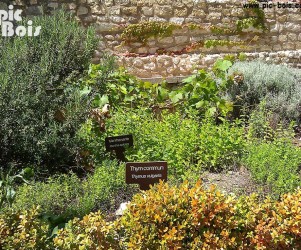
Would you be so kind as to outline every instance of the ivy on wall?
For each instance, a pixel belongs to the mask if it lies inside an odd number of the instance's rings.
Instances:
[[[207,40],[204,42],[204,46],[207,48],[209,48],[219,46],[235,46],[244,45],[245,43],[245,41],[235,41],[225,40],[221,40],[209,39],[211,40]]]
[[[167,22],[149,21],[145,21],[137,24],[131,24],[126,27],[123,31],[121,35],[121,38],[125,43],[136,42],[146,43],[149,38],[154,37],[158,38],[167,37],[172,35],[173,30],[178,29],[176,28],[181,28],[181,26],[177,24]]]
[[[173,31],[176,30],[182,29],[187,26],[189,30],[210,30],[212,34],[223,35],[244,35],[247,33],[259,33],[261,29],[262,31],[266,31],[265,21],[265,15],[264,11],[260,8],[252,8],[245,10],[245,15],[242,19],[238,20],[233,24],[229,27],[212,25],[205,27],[201,25],[193,23],[190,23],[182,25],[168,22],[148,21],[144,21],[136,24],[131,24],[125,27],[122,32],[121,36],[122,44],[129,44],[133,42],[139,42],[145,44],[147,40],[153,37],[156,38],[162,38],[172,36]],[[182,51],[190,51],[202,47],[210,48],[218,46],[241,46],[246,44],[246,41],[242,41],[220,40],[211,39],[209,40],[196,42],[186,46]],[[249,4],[250,3],[254,4],[260,2],[257,0],[249,0]],[[252,27],[258,30],[250,31],[244,31],[251,27]]]

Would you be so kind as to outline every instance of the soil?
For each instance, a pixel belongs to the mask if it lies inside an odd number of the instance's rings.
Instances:
[[[260,185],[253,180],[249,171],[246,168],[242,167],[234,171],[226,171],[219,173],[206,172],[202,174],[201,178],[203,182],[204,188],[209,188],[212,184],[217,186],[218,189],[227,193],[233,193],[237,195],[248,195],[254,193],[258,193],[263,200],[270,192],[270,188],[268,186]]]

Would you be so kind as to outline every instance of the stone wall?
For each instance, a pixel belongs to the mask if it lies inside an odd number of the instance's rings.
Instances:
[[[99,48],[95,53],[94,63],[98,60],[104,50],[110,51],[118,55],[120,64],[128,68],[130,72],[140,77],[161,77],[189,75],[197,68],[209,67],[213,63],[215,58],[219,57],[223,54],[245,52],[249,59],[259,58],[280,63],[285,63],[295,67],[301,67],[301,8],[281,8],[277,6],[264,9],[266,30],[258,29],[251,27],[239,33],[223,32],[215,35],[212,31],[212,27],[235,30],[237,21],[254,15],[250,9],[243,8],[241,0],[93,0],[48,0],[17,0],[13,1],[0,1],[0,9],[11,3],[23,9],[25,14],[30,16],[44,14],[49,14],[56,9],[64,8],[75,14],[84,26],[94,25],[100,40]],[[124,42],[121,35],[127,25],[140,23],[145,21],[154,21],[174,23],[178,27],[173,30],[171,35],[162,37],[152,37],[143,43],[138,41]],[[203,43],[207,40],[219,40],[245,43],[241,45],[226,45],[207,48]],[[195,24],[196,28],[191,28],[189,24]]]
[[[218,58],[222,58],[230,53],[206,54],[192,53],[194,54],[170,55],[152,55],[144,57],[124,57],[126,56],[119,57],[120,65],[125,65],[129,72],[141,78],[156,78],[153,80],[157,82],[157,78],[166,78],[168,82],[176,82],[174,76],[186,76],[196,72],[199,69],[206,69],[211,67]],[[301,68],[301,50],[292,51],[289,50],[285,51],[244,53],[248,60],[263,60],[267,62],[279,63],[295,67]]]

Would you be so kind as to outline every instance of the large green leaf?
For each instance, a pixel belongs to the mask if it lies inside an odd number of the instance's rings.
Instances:
[[[200,101],[195,104],[196,108],[200,108],[204,106],[204,101],[202,100]]]
[[[109,103],[109,99],[108,95],[103,95],[100,99],[100,106],[104,106],[105,104]]]
[[[85,86],[84,89],[81,90],[80,93],[81,96],[90,94],[90,93],[92,90],[93,89],[87,86]]]
[[[125,102],[131,102],[135,99],[134,96],[126,95],[124,99]]]
[[[119,86],[119,89],[121,93],[126,94],[127,94],[127,90],[126,87],[122,86]]]
[[[221,59],[217,60],[214,66],[217,69],[224,71],[228,70],[232,65],[232,62],[228,60],[224,60]]]
[[[154,85],[150,82],[144,82],[143,87],[147,89],[150,88],[154,87],[152,86]]]
[[[158,92],[158,96],[161,101],[167,99],[168,97],[168,92],[165,88],[159,87]]]
[[[176,103],[183,98],[183,94],[181,93],[177,93],[171,92],[170,98],[173,103]]]
[[[11,201],[12,200],[14,199],[16,193],[14,189],[12,187],[8,187],[6,191],[6,198]]]
[[[193,82],[196,78],[196,75],[191,75],[193,76],[190,76],[182,80],[183,83],[189,83]]]

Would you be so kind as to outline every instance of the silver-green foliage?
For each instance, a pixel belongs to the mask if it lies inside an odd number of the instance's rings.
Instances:
[[[236,62],[230,69],[228,75],[234,75],[243,74],[244,79],[241,83],[236,83],[229,89],[228,93],[229,97],[233,100],[245,110],[251,110],[259,103],[264,100],[266,101],[266,107],[270,110],[280,115],[282,119],[299,121],[301,112],[301,70],[282,65],[267,64],[261,61],[254,61],[250,62]]]

